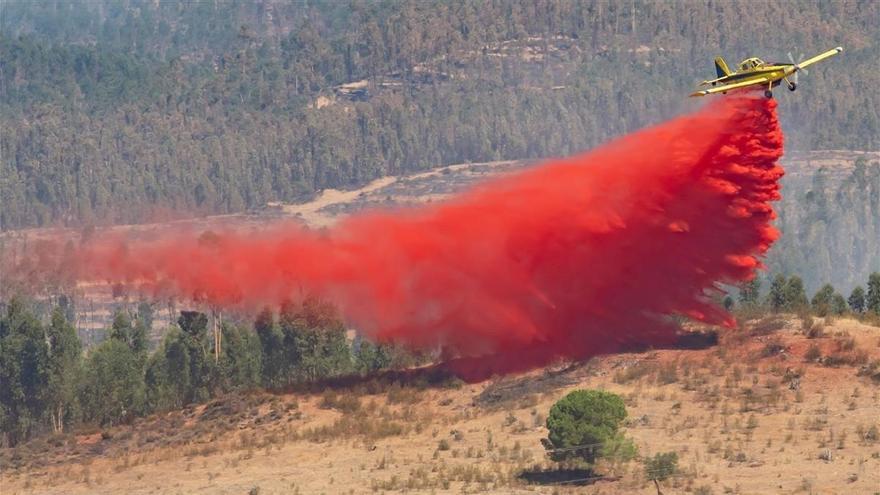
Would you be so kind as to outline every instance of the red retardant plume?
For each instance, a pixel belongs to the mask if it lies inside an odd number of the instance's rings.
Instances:
[[[732,324],[731,317],[711,301],[719,284],[749,280],[778,234],[771,225],[774,214],[770,203],[778,199],[783,139],[772,100],[729,95],[696,112],[626,136],[595,150],[486,182],[443,203],[390,212],[371,212],[353,216],[322,232],[288,224],[257,233],[221,232],[209,243],[192,234],[168,234],[155,241],[123,244],[95,241],[79,256],[78,279],[130,282],[185,299],[195,295],[217,306],[253,310],[313,294],[336,303],[350,325],[376,341],[400,343],[416,349],[441,349],[464,376],[527,369],[560,358],[583,358],[633,345],[646,346],[668,344],[678,331],[672,314],[712,324]]]

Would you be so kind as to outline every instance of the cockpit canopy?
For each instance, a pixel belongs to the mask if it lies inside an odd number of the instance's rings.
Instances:
[[[758,58],[754,57],[753,58],[749,58],[740,63],[739,70],[750,70],[765,65],[765,62]]]

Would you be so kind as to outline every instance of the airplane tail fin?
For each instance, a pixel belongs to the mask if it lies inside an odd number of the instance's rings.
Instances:
[[[731,72],[723,58],[719,56],[714,59],[715,66],[717,75],[719,78],[724,77],[730,75]]]

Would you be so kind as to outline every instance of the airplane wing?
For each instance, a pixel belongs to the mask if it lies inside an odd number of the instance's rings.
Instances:
[[[715,93],[728,91],[730,90],[767,83],[770,78],[764,77],[755,79],[751,79],[747,81],[716,86],[705,90],[701,90],[691,94],[690,96],[702,96]]]
[[[700,86],[712,84],[710,83],[716,83],[729,77],[730,76],[723,76],[715,79],[702,81],[700,84]]]
[[[828,58],[833,56],[843,51],[843,47],[837,47],[832,49],[801,62],[795,65],[800,69]]]

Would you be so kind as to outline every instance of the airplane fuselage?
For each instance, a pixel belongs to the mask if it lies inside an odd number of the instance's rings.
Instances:
[[[769,64],[763,66],[732,73],[726,76],[713,80],[703,82],[703,84],[710,84],[714,85],[719,84],[738,83],[753,80],[769,79],[772,83],[773,87],[778,86],[783,78],[787,77],[794,72],[794,64]]]
[[[785,64],[767,63],[756,57],[745,59],[738,66],[738,70],[734,71],[730,69],[721,57],[716,57],[715,64],[717,78],[700,82],[703,87],[711,84],[712,88],[698,90],[689,96],[702,96],[717,93],[727,93],[728,91],[751,87],[759,88],[763,87],[765,96],[772,97],[772,89],[780,84],[784,80],[790,90],[794,91],[797,86],[797,74],[805,67],[835,55],[843,51],[843,47],[837,47],[798,63]]]

